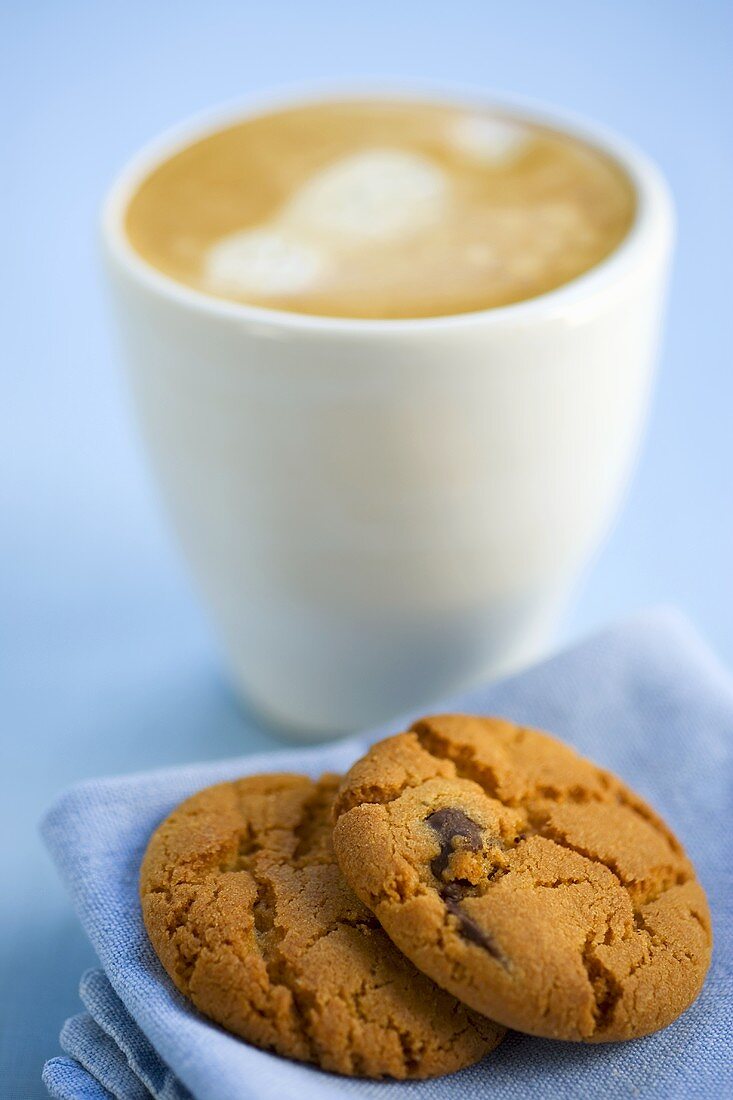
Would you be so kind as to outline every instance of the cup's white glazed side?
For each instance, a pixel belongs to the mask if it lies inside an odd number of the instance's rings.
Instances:
[[[422,704],[532,656],[545,640],[573,582],[613,519],[639,440],[650,381],[665,265],[661,250],[602,298],[533,324],[403,331],[375,341],[348,332],[298,333],[196,311],[152,296],[125,272],[118,272],[118,292],[134,394],[147,445],[175,528],[218,627],[236,683],[255,704],[283,723],[324,731],[354,728]]]
[[[204,298],[150,270],[125,247],[120,228],[126,186],[107,209],[106,236],[130,378],[144,437],[168,512],[215,622],[235,683],[255,706],[302,738],[371,725],[531,659],[546,642],[573,584],[606,533],[619,504],[641,436],[656,346],[672,230],[669,201],[662,181],[644,158],[627,152],[625,162],[639,188],[640,215],[631,239],[611,260],[558,292],[507,309],[421,322],[352,322],[279,314]]]

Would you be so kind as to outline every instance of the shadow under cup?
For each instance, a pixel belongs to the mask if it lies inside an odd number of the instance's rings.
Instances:
[[[142,153],[118,178],[104,208],[104,235],[129,377],[147,450],[172,524],[213,618],[234,683],[252,705],[289,734],[307,741],[378,723],[528,662],[546,646],[575,582],[604,537],[619,506],[639,446],[650,390],[673,231],[671,201],[661,174],[640,152],[600,128],[533,107],[500,103],[496,108],[569,133],[604,150],[623,167],[637,190],[636,222],[618,249],[589,272],[543,296],[487,311],[418,320],[346,320],[279,312],[209,297],[162,274],[136,254],[123,231],[126,204],[151,169],[196,139],[248,114],[244,109],[187,125]]]

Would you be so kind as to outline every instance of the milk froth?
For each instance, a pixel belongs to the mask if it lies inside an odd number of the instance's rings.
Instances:
[[[197,141],[158,167],[143,181],[128,208],[127,231],[134,248],[155,267],[202,292],[274,309],[341,317],[405,318],[467,312],[509,304],[547,292],[580,275],[608,255],[627,234],[635,214],[634,189],[620,167],[601,152],[569,136],[508,116],[435,104],[361,100],[312,104],[249,119]]]

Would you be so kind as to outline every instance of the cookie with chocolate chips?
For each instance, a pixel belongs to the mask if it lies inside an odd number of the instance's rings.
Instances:
[[[711,931],[706,897],[679,842],[656,814],[621,782],[549,735],[498,719],[445,714],[420,720],[409,731],[378,743],[346,773],[336,802],[334,843],[341,870],[357,894],[375,914],[393,941],[420,970],[475,1010],[518,1030],[551,1038],[600,1042],[638,1037],[666,1026],[688,1007],[699,993],[710,961]]]
[[[144,922],[156,954],[179,990],[210,1018],[254,1045],[343,1074],[369,1077],[422,1078],[452,1072],[477,1061],[500,1042],[504,1029],[467,1008],[421,973],[393,945],[369,909],[358,900],[341,875],[332,848],[332,809],[339,778],[327,775],[317,782],[297,775],[263,775],[206,788],[179,806],[152,836],[142,865],[140,885]]]

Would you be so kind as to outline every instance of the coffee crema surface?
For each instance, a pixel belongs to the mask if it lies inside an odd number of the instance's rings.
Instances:
[[[634,187],[620,165],[596,148],[564,133],[493,112],[425,103],[356,99],[304,105],[246,119],[192,143],[155,168],[143,181],[127,206],[125,228],[132,246],[148,263],[174,279],[210,295],[263,307],[319,316],[372,319],[409,319],[458,314],[511,304],[551,291],[594,267],[618,246],[633,224],[636,203]]]

